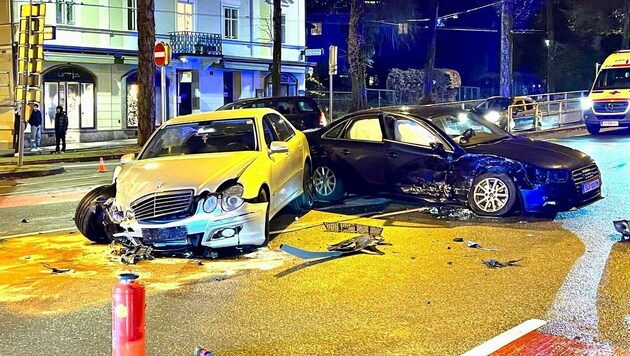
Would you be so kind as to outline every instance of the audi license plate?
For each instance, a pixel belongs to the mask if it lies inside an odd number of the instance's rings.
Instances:
[[[582,184],[582,193],[587,193],[596,189],[600,187],[600,180],[598,179]]]
[[[617,127],[619,126],[619,122],[617,121],[602,121],[600,122],[601,126],[606,127]]]
[[[142,229],[143,240],[149,242],[162,241],[185,240],[188,236],[187,228],[184,225],[179,227],[174,227],[154,229]]]

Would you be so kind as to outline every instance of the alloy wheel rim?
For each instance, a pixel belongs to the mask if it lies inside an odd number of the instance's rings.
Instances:
[[[314,173],[313,178],[314,186],[316,193],[322,196],[327,196],[331,194],[337,186],[336,178],[334,174],[331,169],[325,166],[321,166],[316,169]]]
[[[509,199],[509,191],[507,185],[502,180],[495,178],[485,178],[475,186],[473,198],[476,206],[483,211],[489,213],[496,212],[505,207]]]

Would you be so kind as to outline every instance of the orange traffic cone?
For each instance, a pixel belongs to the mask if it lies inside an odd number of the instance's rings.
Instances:
[[[107,170],[104,163],[104,160],[101,156],[100,160],[98,170],[99,173],[103,173],[107,172]]]

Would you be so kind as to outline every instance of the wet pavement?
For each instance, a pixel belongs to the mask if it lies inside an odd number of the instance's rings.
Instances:
[[[147,346],[149,355],[191,355],[195,345],[204,346],[219,355],[352,354],[402,354],[457,355],[528,319],[536,318],[548,320],[547,332],[572,339],[603,342],[620,349],[630,348],[630,302],[627,261],[630,256],[630,244],[616,243],[618,237],[612,225],[613,219],[630,218],[629,204],[624,198],[627,182],[630,136],[612,134],[557,140],[593,155],[603,173],[605,199],[576,212],[562,213],[555,220],[518,216],[505,219],[480,219],[463,209],[425,209],[404,214],[399,213],[418,206],[384,200],[357,200],[343,207],[322,207],[299,217],[286,212],[272,222],[271,229],[279,232],[268,248],[244,255],[230,255],[214,260],[160,258],[129,267],[120,264],[107,246],[91,244],[76,232],[58,232],[0,241],[0,350],[6,355],[27,355],[38,349],[52,355],[107,354],[111,348],[111,289],[117,273],[128,269],[139,273],[147,289]],[[0,236],[71,227],[76,196],[112,178],[91,173],[93,167],[74,167],[53,183],[37,179],[0,183],[0,212],[3,221]],[[379,247],[386,255],[359,254],[325,261],[304,261],[279,251],[280,243],[322,252],[328,245],[354,235],[324,232],[322,221],[360,222],[384,227],[383,237],[393,245]],[[491,270],[481,262],[490,259],[503,261],[524,258],[517,266]],[[44,204],[35,197],[55,192],[64,201]],[[72,273],[54,275],[42,263],[59,268],[72,268]],[[499,251],[487,251],[465,247],[468,240]],[[39,225],[16,223],[26,211]],[[42,219],[58,216],[57,224]],[[454,237],[462,237],[464,242],[453,242]]]

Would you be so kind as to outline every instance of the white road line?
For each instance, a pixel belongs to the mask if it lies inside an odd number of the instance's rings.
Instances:
[[[513,328],[502,333],[489,340],[467,352],[460,356],[485,356],[489,355],[514,341],[546,324],[546,321],[537,319],[530,319]]]
[[[69,178],[56,180],[50,180],[35,182],[23,183],[19,183],[15,186],[17,187],[28,186],[34,185],[49,184],[63,182],[78,180],[96,178],[102,177],[101,175],[95,174],[94,175],[82,176],[73,178]]]
[[[4,240],[22,237],[52,233],[59,232],[74,231],[78,230],[74,227],[72,228],[65,228],[48,230],[42,231],[32,232],[20,234],[4,236],[0,236],[0,240]]]
[[[7,193],[0,193],[0,197],[13,196],[18,196],[38,193],[42,193],[49,192],[51,196],[57,194],[70,192],[77,191],[90,190],[87,188],[96,187],[100,185],[98,184],[95,185],[93,181],[86,184],[80,184],[76,185],[76,184],[68,188],[82,188],[80,189],[71,189],[57,190],[51,191],[51,188],[39,189],[24,191],[15,192]]]

